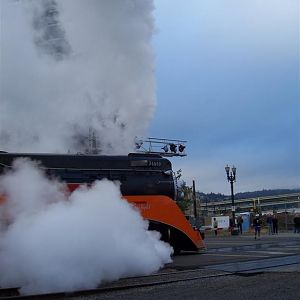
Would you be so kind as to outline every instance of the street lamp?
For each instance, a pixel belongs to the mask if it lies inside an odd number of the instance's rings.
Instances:
[[[235,220],[235,208],[234,199],[233,184],[236,180],[236,168],[237,167],[233,166],[230,168],[227,164],[225,168],[225,169],[227,176],[228,183],[229,181],[231,185],[231,191],[232,209],[232,224],[234,228],[236,227]]]

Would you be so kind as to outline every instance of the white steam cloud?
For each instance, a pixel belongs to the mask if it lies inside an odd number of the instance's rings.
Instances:
[[[20,286],[23,294],[42,292],[69,291],[80,289],[95,288],[99,283],[118,279],[122,277],[149,274],[156,271],[166,263],[171,261],[170,257],[172,250],[169,245],[159,240],[159,233],[147,231],[147,222],[143,220],[138,211],[122,199],[118,185],[106,180],[95,182],[92,187],[84,186],[69,195],[64,184],[46,178],[36,164],[28,160],[18,158],[10,171],[0,177],[0,194],[5,194],[7,199],[0,207],[0,264],[1,268],[0,277],[0,287]],[[9,218],[9,224],[6,223]]]
[[[17,1],[8,0],[0,0],[1,25],[0,50],[0,150],[12,151],[47,152],[85,151],[89,129],[95,132],[100,150],[105,154],[126,154],[133,149],[134,137],[145,134],[155,107],[155,91],[153,57],[151,42],[154,29],[152,0],[24,0]]]
[[[154,0],[0,0],[0,150],[16,152],[83,152],[89,143],[88,136],[90,130],[95,133],[101,153],[106,154],[126,154],[133,149],[134,137],[145,134],[155,107],[155,89],[151,40],[154,29],[152,13]],[[172,250],[170,246],[159,240],[159,233],[147,231],[148,224],[132,206],[122,199],[118,184],[105,180],[95,182],[92,187],[82,186],[70,195],[64,183],[46,178],[38,164],[22,159],[15,161],[12,169],[0,177],[0,195],[5,195],[7,201],[0,205],[0,287],[20,286],[24,294],[40,292],[69,291],[96,287],[99,283],[127,276],[148,274],[157,270],[169,261]]]

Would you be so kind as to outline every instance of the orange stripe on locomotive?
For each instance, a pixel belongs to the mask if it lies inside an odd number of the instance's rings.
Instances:
[[[133,203],[140,211],[142,216],[146,219],[150,221],[150,229],[153,222],[158,222],[157,226],[154,225],[153,229],[158,229],[162,234],[162,239],[171,244],[174,248],[175,252],[179,252],[180,250],[197,251],[200,249],[205,249],[205,246],[198,230],[194,229],[186,219],[182,212],[174,200],[166,196],[126,196],[124,197],[129,203]]]

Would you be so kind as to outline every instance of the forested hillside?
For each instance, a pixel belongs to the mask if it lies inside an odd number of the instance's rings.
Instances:
[[[235,194],[235,199],[255,198],[256,197],[274,196],[283,194],[287,194],[300,192],[300,189],[272,189],[268,190],[263,190],[259,191],[247,192],[239,193]],[[214,201],[222,201],[227,199],[231,199],[231,196],[218,193],[207,193],[207,194],[200,192],[198,192],[198,197],[200,196],[201,201],[205,201],[209,202]]]

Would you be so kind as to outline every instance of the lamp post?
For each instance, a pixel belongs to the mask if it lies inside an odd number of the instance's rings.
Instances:
[[[234,199],[233,184],[236,180],[236,167],[232,166],[231,168],[227,165],[225,168],[226,173],[227,175],[227,179],[229,183],[230,181],[231,187],[231,191],[232,209],[232,224],[234,228],[236,227],[235,220],[235,208]]]

